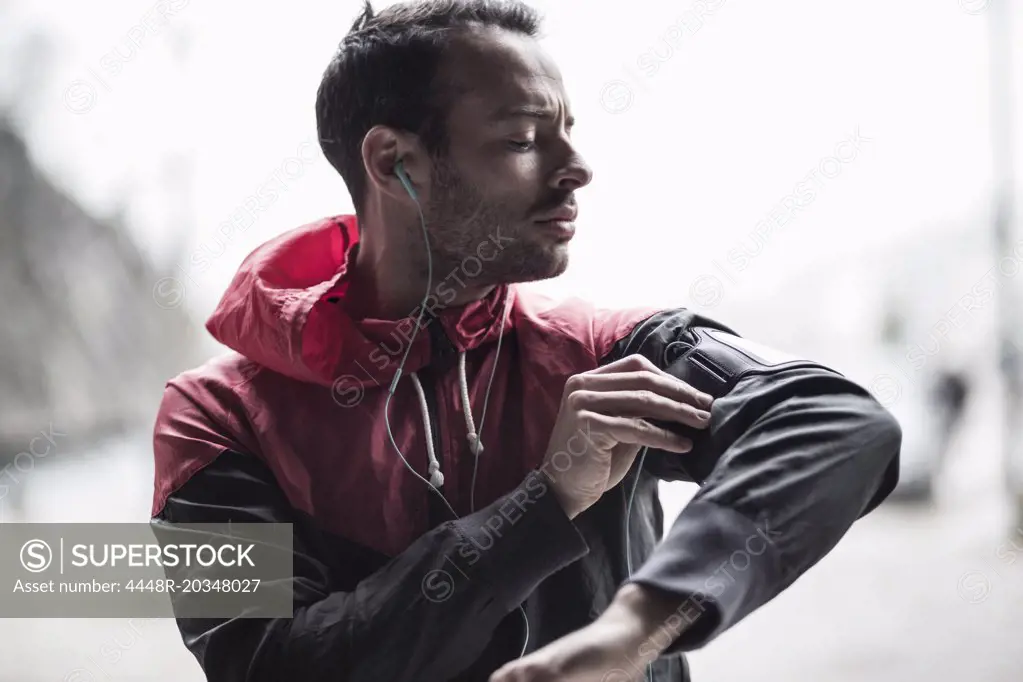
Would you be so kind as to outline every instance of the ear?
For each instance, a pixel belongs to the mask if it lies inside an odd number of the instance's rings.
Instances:
[[[417,139],[413,136],[386,126],[379,125],[373,127],[364,137],[361,149],[363,164],[367,174],[368,188],[399,202],[408,202],[412,201],[394,170],[397,160],[402,160],[404,169],[417,193],[421,195],[427,176],[422,161],[424,157]]]

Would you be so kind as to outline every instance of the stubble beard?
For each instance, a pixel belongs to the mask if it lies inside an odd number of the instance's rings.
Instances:
[[[433,261],[433,280],[435,284],[447,277],[464,281],[467,286],[486,286],[548,279],[562,274],[568,266],[567,245],[541,241],[528,231],[532,225],[513,208],[488,198],[477,186],[463,178],[449,163],[441,161],[436,163],[432,184],[431,200],[423,208]],[[422,226],[417,224],[413,243],[423,245]],[[425,256],[416,260],[423,277],[427,272],[427,264]]]

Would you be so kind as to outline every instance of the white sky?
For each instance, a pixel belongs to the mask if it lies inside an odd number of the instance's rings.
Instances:
[[[922,241],[936,224],[973,222],[982,233],[991,185],[988,129],[987,24],[983,0],[865,0],[856,3],[652,0],[613,2],[549,0],[532,3],[546,13],[546,46],[561,65],[578,122],[575,139],[595,171],[594,184],[579,193],[581,213],[571,269],[562,277],[538,286],[557,295],[581,295],[604,304],[689,305],[693,281],[704,273],[718,273],[725,287],[722,313],[741,303],[769,302],[776,287],[810,265],[915,233]],[[313,101],[322,68],[359,9],[357,1],[257,3],[172,0],[177,12],[167,27],[144,38],[141,49],[112,77],[100,62],[114,48],[126,49],[126,35],[156,3],[130,0],[36,4],[13,0],[25,19],[59,35],[58,71],[53,82],[39,84],[44,106],[30,121],[31,139],[40,163],[101,214],[119,199],[129,199],[142,242],[158,261],[181,234],[183,204],[159,176],[171,149],[183,153],[195,169],[193,250],[213,242],[217,227],[307,140],[315,140]],[[212,268],[187,282],[189,303],[201,317],[209,312],[243,257],[261,242],[291,226],[352,208],[343,183],[317,154],[259,221],[229,244]],[[822,179],[816,198],[742,272],[715,270],[780,200],[858,129],[867,141],[833,179]],[[661,40],[699,5],[716,9],[693,34],[685,31],[670,56]],[[96,97],[91,110],[70,112],[66,88],[81,79]],[[183,66],[170,55],[174,30],[191,37],[194,50]],[[666,58],[652,76],[636,61],[657,46]],[[854,303],[859,284],[837,280],[833,285]],[[605,109],[625,102],[629,108],[615,114]]]

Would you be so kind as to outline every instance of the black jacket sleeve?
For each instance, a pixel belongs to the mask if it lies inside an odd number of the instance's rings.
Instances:
[[[297,512],[288,502],[267,466],[253,456],[226,450],[172,495],[152,523],[293,523],[294,618],[176,619],[184,641],[211,682],[302,680],[306,682],[370,682],[450,679],[466,668],[483,652],[497,625],[547,577],[588,552],[588,546],[548,490],[545,476],[533,471],[516,489],[486,508],[455,521],[445,522],[423,535],[398,556],[389,559],[379,554],[373,571],[362,568],[373,564],[372,551],[317,529],[312,520]],[[513,525],[504,524],[500,537],[484,536],[500,516],[516,519]]]
[[[609,361],[638,352],[678,378],[716,397],[708,430],[678,429],[694,439],[694,449],[685,455],[649,449],[643,465],[646,471],[666,480],[693,480],[702,486],[631,581],[677,595],[682,605],[665,628],[676,638],[666,653],[697,649],[769,601],[820,560],[836,545],[854,522],[880,504],[897,484],[901,435],[899,423],[864,388],[819,363],[786,357],[736,336],[729,328],[685,310],[661,313],[644,322],[616,347]]]

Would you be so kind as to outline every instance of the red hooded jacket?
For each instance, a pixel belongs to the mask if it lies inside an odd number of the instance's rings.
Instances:
[[[302,226],[265,243],[246,258],[206,327],[212,335],[234,351],[169,381],[154,430],[155,474],[153,522],[277,521],[296,524],[294,619],[178,620],[186,642],[211,680],[483,680],[522,648],[533,650],[591,621],[604,609],[620,585],[629,579],[700,600],[701,627],[688,628],[651,669],[656,680],[689,679],[682,651],[702,645],[772,598],[830,550],[852,523],[880,502],[895,485],[900,436],[897,423],[865,390],[817,362],[771,357],[720,324],[682,309],[601,310],[581,300],[553,301],[514,285],[499,286],[481,301],[426,314],[423,329],[410,341],[419,310],[401,321],[357,320],[346,314],[348,260],[359,234],[354,216],[337,216]],[[650,450],[619,487],[573,521],[563,516],[538,474],[568,377],[637,352],[716,398],[710,427],[686,456]],[[660,544],[663,521],[657,495],[657,480],[693,480],[703,487]],[[450,563],[467,579],[457,599],[431,600],[425,576]],[[721,566],[741,550],[748,566],[719,590]],[[389,387],[404,353],[408,358],[389,405],[390,435],[383,415]],[[445,281],[452,290],[479,271],[471,260]],[[422,479],[432,480],[459,518],[455,518]],[[626,486],[637,490],[630,511],[624,507]],[[749,539],[764,538],[765,550],[753,555]],[[517,612],[520,605],[531,632],[525,638]],[[514,522],[506,512],[513,501],[519,510]]]

